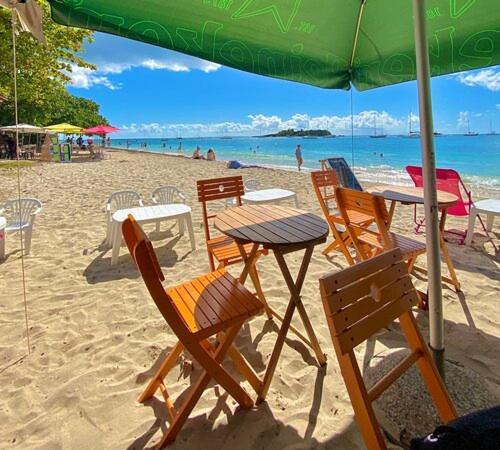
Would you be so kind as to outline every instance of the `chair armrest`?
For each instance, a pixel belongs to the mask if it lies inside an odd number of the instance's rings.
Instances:
[[[177,194],[180,199],[181,199],[182,203],[185,203],[186,198],[185,196],[182,192],[178,191],[177,190]]]

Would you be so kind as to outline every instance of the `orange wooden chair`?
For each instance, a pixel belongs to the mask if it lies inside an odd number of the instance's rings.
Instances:
[[[325,218],[329,225],[334,239],[321,253],[326,256],[334,250],[338,250],[343,253],[349,264],[353,265],[354,261],[349,249],[352,244],[352,240],[346,228],[345,230],[345,223],[341,215],[336,211],[335,188],[341,186],[336,171],[332,170],[311,171],[312,183],[319,203]],[[370,217],[360,213],[356,213],[350,215],[350,220],[358,224],[367,225],[373,221]]]
[[[262,312],[264,307],[261,301],[251,293],[237,280],[227,273],[223,268],[167,289],[162,284],[164,278],[152,245],[136,221],[130,215],[122,224],[123,235],[133,258],[154,301],[164,318],[178,338],[178,342],[167,356],[145,390],[138,399],[141,403],[152,397],[158,389],[162,392],[171,422],[169,427],[158,445],[160,449],[174,440],[212,378],[221,386],[244,408],[250,408],[255,404],[247,393],[222,365],[225,355],[230,356],[235,366],[258,393],[262,387],[262,382],[232,342],[246,320]],[[171,399],[163,380],[173,367],[177,359],[185,349],[204,369],[199,379],[194,383],[185,399],[177,409]],[[211,343],[208,338],[217,335],[217,340]]]
[[[345,382],[362,436],[368,449],[387,449],[371,403],[416,362],[434,402],[441,420],[446,423],[456,418],[457,414],[443,382],[433,362],[426,344],[418,328],[411,309],[419,300],[400,249],[393,249],[339,272],[326,275],[320,279],[320,288],[324,309],[343,378]],[[365,385],[354,352],[354,348],[398,318],[411,353],[400,362],[368,391]]]
[[[408,265],[410,274],[419,255],[426,253],[426,245],[411,238],[389,231],[390,218],[383,197],[351,189],[336,187],[335,194],[339,210],[343,218],[352,241],[360,260],[366,260],[386,250],[397,247],[401,249],[404,258]],[[352,216],[356,213],[371,217],[373,222],[371,226],[351,220]]]
[[[241,197],[245,194],[242,176],[234,176],[229,177],[201,180],[197,181],[198,200],[202,203],[204,229],[207,248],[210,270],[216,270],[215,261],[218,268],[242,262],[241,250],[243,249],[248,256],[252,248],[252,243],[245,245],[240,249],[235,241],[231,238],[225,235],[212,237],[211,233],[210,220],[216,217],[216,214],[209,214],[208,209],[208,203],[212,201],[234,199],[237,207],[242,205]],[[254,264],[250,270],[249,275],[255,287],[258,297],[264,304],[268,317],[272,318],[272,313],[267,304],[261,285],[257,270]],[[259,250],[256,255],[255,262],[260,255],[267,254],[267,250]]]

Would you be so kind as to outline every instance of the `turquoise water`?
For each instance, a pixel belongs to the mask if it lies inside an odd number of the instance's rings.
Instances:
[[[243,163],[288,169],[296,167],[294,152],[296,144],[302,144],[305,170],[319,168],[318,160],[333,156],[343,156],[355,169],[361,180],[383,182],[396,182],[407,183],[408,179],[404,171],[405,165],[421,165],[420,139],[395,136],[379,139],[373,139],[367,136],[355,136],[353,142],[350,136],[331,138],[254,138],[242,137],[226,139],[220,138],[147,139],[112,139],[111,146],[118,147],[127,148],[141,150],[143,144],[147,144],[146,150],[165,153],[178,152],[180,143],[185,154],[190,156],[198,144],[204,153],[211,147],[216,150],[217,160],[237,160]],[[483,135],[472,137],[450,135],[435,138],[437,167],[457,169],[470,183],[483,186],[500,191],[500,135]]]

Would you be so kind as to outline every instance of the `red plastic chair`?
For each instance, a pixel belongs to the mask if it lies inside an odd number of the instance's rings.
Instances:
[[[462,217],[469,216],[470,210],[473,205],[472,194],[462,180],[458,172],[452,169],[438,169],[436,171],[436,177],[437,189],[443,191],[450,193],[458,197],[458,202],[447,210],[447,215]],[[416,187],[423,187],[423,180],[422,167],[416,166],[407,166],[406,170],[410,176]],[[419,232],[420,228],[424,226],[425,219],[417,219],[417,209],[415,204],[414,214],[415,232]],[[460,244],[464,244],[467,231],[449,230],[446,232],[461,236]],[[488,234],[482,219],[478,216],[484,231]]]

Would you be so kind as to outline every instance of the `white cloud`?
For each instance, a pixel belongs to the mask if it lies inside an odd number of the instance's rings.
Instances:
[[[151,136],[155,137],[166,136],[218,136],[226,134],[231,135],[257,135],[270,133],[285,129],[327,129],[336,134],[349,134],[351,129],[351,116],[320,116],[312,117],[307,114],[297,113],[286,119],[276,115],[252,114],[248,116],[250,122],[233,122],[229,121],[212,123],[169,123],[165,124],[155,123],[132,124],[119,126],[123,135]],[[383,111],[381,112],[372,110],[361,112],[353,116],[355,134],[367,134],[372,131],[376,119],[377,127],[384,127],[384,131],[399,132],[405,130],[407,118],[398,119]],[[416,122],[416,115],[412,118]]]
[[[121,84],[114,83],[110,80],[109,75],[116,76],[135,68],[142,68],[152,70],[163,70],[180,73],[196,70],[209,74],[220,69],[221,65],[139,42],[133,41],[110,35],[105,35],[101,33],[96,33],[94,42],[86,45],[85,51],[82,55],[85,59],[96,66],[96,71],[76,68],[70,75],[72,81],[70,85],[77,88],[89,89],[94,86],[100,85],[113,89],[120,88]]]
[[[496,104],[496,108],[500,110],[500,104]]]
[[[469,116],[469,112],[467,111],[462,111],[464,112],[459,112],[459,114],[457,122],[458,127],[466,127],[468,123]]]
[[[103,86],[109,89],[113,90],[120,89],[121,84],[111,82],[107,76],[99,74],[99,72],[86,68],[80,67],[73,65],[69,71],[66,71],[66,74],[70,79],[69,85],[76,88],[89,89],[95,86]]]
[[[469,73],[461,73],[457,75],[458,80],[463,84],[470,86],[479,86],[495,92],[500,90],[500,70],[488,69],[478,71]]]

